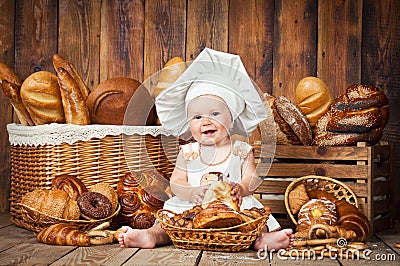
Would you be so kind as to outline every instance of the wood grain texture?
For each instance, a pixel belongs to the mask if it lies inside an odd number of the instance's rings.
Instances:
[[[239,55],[249,75],[258,86],[262,92],[267,92],[271,94],[272,90],[272,71],[273,67],[272,62],[274,15],[274,1],[270,0],[265,1],[263,0],[250,1],[242,0],[230,0],[229,19],[229,52]]]
[[[298,83],[303,77],[316,75],[316,63],[317,49],[316,45],[317,37],[317,2],[312,0],[291,1],[291,0],[276,1],[275,7],[275,11],[273,63],[273,89],[272,93],[276,96],[283,95],[293,102],[296,102],[295,93],[296,87]]]
[[[144,62],[144,80],[162,69],[169,59],[173,57],[178,56],[185,59],[186,29],[186,0],[158,0],[156,1],[150,1],[146,2],[145,11],[146,16],[145,31]]]
[[[201,51],[206,47],[225,52],[228,52],[228,21],[229,1],[227,0],[216,1],[208,0],[201,1],[189,0],[187,8],[187,28],[186,61],[193,61]]]
[[[117,1],[111,0],[102,1],[101,12],[100,58],[100,82],[107,79],[117,77],[127,77],[135,79],[139,81],[143,81],[143,69],[144,21],[144,0],[125,1],[121,0]]]
[[[154,249],[141,249],[132,257],[126,262],[128,266],[133,264],[137,265],[196,265],[196,261],[198,258],[201,252],[200,250],[189,250],[181,249],[177,248],[172,245],[161,247]]]
[[[57,17],[58,2],[51,0],[16,0],[15,40],[15,70],[18,76],[23,80],[32,73],[41,70],[46,70],[55,73],[51,59],[52,55],[57,52],[58,15]]]
[[[322,79],[330,89],[335,98],[345,92],[346,88],[355,83],[360,83],[361,79],[361,55],[362,21],[362,0],[346,1],[326,1],[320,0],[318,7],[318,77]]]
[[[2,163],[0,165],[0,187],[7,188],[10,186],[10,155],[9,151],[10,147],[8,139],[8,134],[5,128],[6,125],[13,122],[13,116],[16,123],[18,120],[16,114],[13,115],[13,109],[8,98],[1,91],[0,94],[0,117],[0,159]],[[9,20],[15,16],[15,1],[0,0],[0,44],[1,50],[0,57],[0,61],[14,70],[14,24]],[[9,189],[2,189],[0,193],[0,212],[8,210]]]
[[[399,133],[400,129],[400,69],[400,37],[400,2],[395,0],[375,1],[368,0],[364,1],[363,18],[368,18],[363,20],[362,64],[362,83],[375,85],[389,97],[390,117],[389,122],[383,133],[383,139],[395,143],[393,155],[393,177],[400,176],[400,157],[399,153],[400,149],[400,137]],[[393,191],[400,191],[400,180],[397,178],[393,178]],[[394,202],[395,206],[400,206],[400,193],[394,193]],[[400,216],[400,207],[394,208],[396,218]]]
[[[99,83],[100,51],[100,14],[101,0],[86,1],[74,0],[75,1],[65,0],[59,0],[59,19],[58,44],[58,53],[68,61],[74,64],[78,71],[89,88],[92,88]]]

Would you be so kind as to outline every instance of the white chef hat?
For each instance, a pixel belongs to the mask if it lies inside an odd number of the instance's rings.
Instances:
[[[187,112],[187,107],[190,101],[197,97],[204,95],[216,95],[224,100],[231,112],[234,121],[233,128],[230,130],[231,134],[237,134],[245,136],[249,136],[261,121],[267,118],[267,113],[264,107],[261,99],[252,81],[248,75],[239,56],[210,49],[206,47],[189,66],[183,74],[171,85],[157,96],[155,100],[157,114],[164,129],[175,136],[187,136],[189,131]]]

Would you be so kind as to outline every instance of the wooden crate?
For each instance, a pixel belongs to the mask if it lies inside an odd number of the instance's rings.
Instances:
[[[331,147],[277,145],[273,162],[268,172],[268,164],[258,158],[258,174],[265,179],[256,191],[256,195],[262,203],[270,207],[282,226],[294,226],[288,219],[284,203],[284,196],[286,188],[293,180],[299,177],[309,175],[316,175],[332,177],[346,184],[354,191],[357,196],[360,208],[369,219],[374,233],[392,227],[393,221],[393,204],[391,187],[391,145],[383,142],[373,146],[366,146],[364,142],[355,146],[343,147],[345,146]],[[259,143],[255,143],[255,151],[259,150]]]

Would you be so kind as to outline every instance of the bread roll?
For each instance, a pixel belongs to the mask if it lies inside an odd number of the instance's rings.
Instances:
[[[52,181],[51,189],[52,188],[62,190],[66,192],[67,192],[68,196],[75,201],[76,201],[80,194],[81,194],[88,191],[86,187],[80,179],[74,176],[68,175],[62,175],[55,177]]]
[[[90,119],[93,124],[128,125],[137,125],[135,126],[151,125],[155,123],[154,100],[144,86],[141,86],[141,83],[131,78],[113,78],[104,81],[97,85],[91,92],[86,100],[86,104],[89,109]]]
[[[0,83],[4,80],[6,80],[11,83],[15,84],[20,87],[22,85],[21,81],[14,71],[4,63],[0,62]]]
[[[32,74],[26,78],[22,84],[20,94],[23,102],[30,115],[33,122],[37,125],[52,123],[64,123],[65,121],[64,111],[62,103],[61,94],[57,76],[50,72],[44,71],[40,71]]]
[[[316,77],[304,77],[298,84],[296,88],[296,103],[309,122],[311,127],[314,127],[319,118],[328,111],[333,101],[333,97],[330,90],[324,82],[320,79]]]
[[[95,192],[97,192],[104,195],[105,196],[109,199],[112,205],[112,208],[113,212],[115,211],[118,204],[118,197],[117,193],[114,188],[109,185],[108,183],[103,182],[93,185],[90,189],[90,191]]]
[[[22,125],[28,126],[32,126],[35,125],[30,116],[30,115],[22,101],[22,99],[20,95],[20,86],[17,85],[6,80],[3,80],[1,84],[4,93],[9,99],[9,100],[13,107]]]
[[[202,206],[204,209],[208,207],[209,204],[215,201],[219,201],[225,204],[232,209],[236,211],[239,211],[240,209],[237,201],[233,201],[233,197],[231,194],[232,188],[229,183],[228,183],[224,181],[214,181],[207,190],[204,197],[202,202]]]
[[[185,61],[180,57],[173,57],[165,64],[158,78],[156,87],[153,93],[153,97],[156,97],[160,92],[168,87],[177,80],[180,75],[185,71],[187,67]]]

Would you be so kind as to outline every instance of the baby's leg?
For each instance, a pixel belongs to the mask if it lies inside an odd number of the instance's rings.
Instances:
[[[133,229],[127,226],[121,227],[122,233],[118,235],[118,241],[121,247],[126,247],[149,248],[153,248],[157,246],[169,244],[170,240],[166,232],[162,229],[160,223],[147,229]]]
[[[255,241],[254,245],[254,249],[257,250],[263,249],[263,250],[267,249],[269,251],[277,251],[280,249],[288,248],[289,247],[293,244],[294,238],[293,232],[292,229],[284,229],[279,231],[273,232],[265,232],[261,233],[260,237]]]

